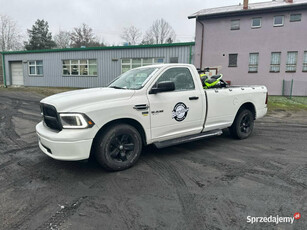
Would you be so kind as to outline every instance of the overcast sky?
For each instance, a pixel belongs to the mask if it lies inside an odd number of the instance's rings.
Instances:
[[[177,40],[181,42],[192,41],[194,37],[195,29],[195,19],[187,19],[188,15],[205,8],[209,8],[233,5],[236,5],[243,2],[243,0],[150,0],[64,0],[0,0],[0,13],[9,16],[16,21],[23,34],[26,35],[26,29],[31,28],[35,21],[39,18],[48,21],[52,34],[55,35],[60,30],[70,30],[85,23],[92,27],[95,33],[100,40],[105,42],[109,45],[122,45],[123,41],[120,37],[123,28],[133,25],[140,29],[144,33],[150,26],[155,19],[164,18],[174,29],[177,35]],[[249,3],[262,2],[265,0],[250,0]]]

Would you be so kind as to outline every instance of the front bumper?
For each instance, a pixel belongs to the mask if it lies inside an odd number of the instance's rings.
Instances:
[[[55,159],[60,160],[72,161],[88,159],[89,158],[93,139],[98,131],[98,128],[95,126],[91,128],[85,129],[64,129],[59,132],[55,132],[44,126],[43,121],[36,125],[36,131],[38,136],[40,149],[47,155]]]

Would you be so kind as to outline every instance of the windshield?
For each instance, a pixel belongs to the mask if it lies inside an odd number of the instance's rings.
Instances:
[[[123,89],[133,89],[133,90],[142,88],[150,78],[150,77],[158,68],[150,67],[152,68],[148,68],[134,69],[128,71],[119,76],[116,80],[111,83],[108,87],[112,88]]]

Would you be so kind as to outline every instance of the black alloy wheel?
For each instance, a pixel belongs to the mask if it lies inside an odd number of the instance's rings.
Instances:
[[[240,123],[240,128],[241,132],[245,133],[249,133],[250,132],[251,122],[251,118],[247,112],[243,117]]]
[[[118,136],[114,136],[111,141],[108,145],[108,153],[113,160],[118,162],[122,162],[126,161],[133,156],[133,152],[135,147],[135,144],[133,138],[128,134],[119,134]]]
[[[99,164],[104,168],[110,171],[118,171],[126,169],[134,165],[137,161],[141,153],[142,149],[142,139],[137,129],[132,126],[128,124],[116,124],[109,127],[105,130],[95,139],[94,148],[95,152],[95,156]]]
[[[247,138],[252,134],[254,126],[254,114],[248,109],[243,108],[239,110],[234,121],[232,125],[229,129],[230,132],[233,137],[239,139],[243,139]]]

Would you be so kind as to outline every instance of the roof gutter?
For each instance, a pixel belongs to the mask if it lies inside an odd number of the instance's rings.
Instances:
[[[238,10],[234,11],[224,12],[214,13],[202,15],[201,14],[197,15],[188,16],[188,19],[198,18],[205,19],[221,18],[224,17],[241,16],[262,13],[260,14],[268,13],[281,12],[293,10],[300,10],[307,9],[307,4],[305,3],[300,4],[296,4],[292,3],[294,4],[276,7],[271,7],[255,9]]]
[[[12,54],[16,54],[35,53],[42,53],[57,52],[61,52],[80,51],[101,50],[109,50],[126,49],[130,49],[141,48],[139,49],[146,48],[155,48],[170,47],[174,47],[195,45],[195,42],[185,42],[183,43],[174,43],[158,44],[140,45],[120,46],[115,46],[97,47],[77,48],[72,48],[56,49],[36,50],[8,51],[2,52],[3,54],[7,54],[7,55]]]
[[[3,76],[3,83],[5,88],[7,88],[6,80],[6,76],[5,61],[5,56],[3,52],[2,55],[2,62]]]

